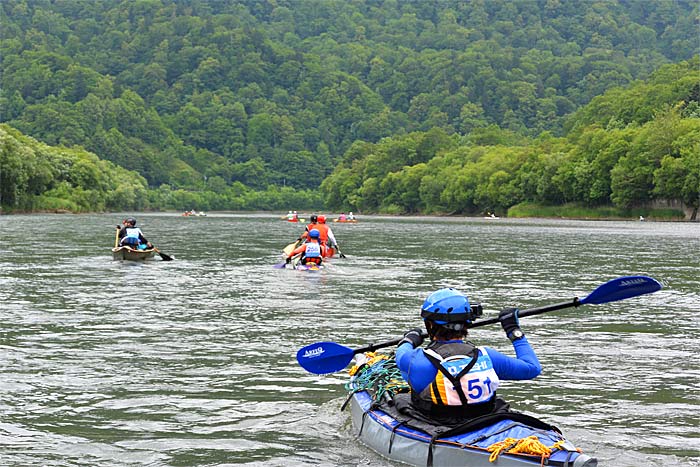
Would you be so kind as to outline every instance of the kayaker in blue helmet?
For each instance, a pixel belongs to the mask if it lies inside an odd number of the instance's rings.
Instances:
[[[541,373],[541,366],[534,352],[519,326],[518,309],[510,308],[499,313],[499,321],[514,347],[516,358],[508,356],[488,347],[478,347],[466,340],[469,325],[483,313],[479,304],[470,304],[466,296],[451,288],[443,288],[431,294],[422,305],[421,315],[424,320],[431,342],[424,348],[420,347],[423,343],[422,331],[416,328],[406,332],[396,351],[396,361],[403,377],[411,386],[411,405],[427,416],[434,418],[470,418],[508,409],[508,405],[495,394],[501,380],[525,380],[534,378]]]
[[[119,244],[122,246],[127,246],[134,249],[152,248],[151,244],[144,236],[140,228],[136,227],[136,220],[131,217],[125,220],[124,227],[119,230]]]
[[[286,257],[286,264],[291,263],[292,258],[298,255],[301,255],[300,263],[305,265],[311,263],[322,265],[324,253],[326,247],[320,243],[320,231],[314,228],[308,232],[308,241],[297,248]]]

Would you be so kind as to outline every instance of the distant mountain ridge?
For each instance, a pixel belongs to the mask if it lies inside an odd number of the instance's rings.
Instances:
[[[567,122],[577,110],[608,89],[644,79],[664,64],[690,59],[698,50],[695,20],[699,15],[697,2],[558,1],[364,2],[295,0],[270,2],[140,1],[50,2],[7,0],[0,4],[1,121],[50,145],[81,146],[102,158],[145,176],[149,187],[219,194],[242,189],[264,192],[273,189],[314,190],[348,155],[354,142],[378,143],[384,138],[436,130],[456,138],[472,138],[494,127],[522,137],[535,137],[544,132],[560,137],[570,129]]]

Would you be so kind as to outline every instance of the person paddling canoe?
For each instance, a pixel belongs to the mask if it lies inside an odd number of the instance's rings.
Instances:
[[[508,404],[495,394],[501,380],[522,380],[533,379],[541,373],[541,366],[534,351],[531,347],[519,326],[518,309],[510,308],[501,312],[498,319],[507,336],[511,340],[516,354],[516,358],[508,356],[488,347],[478,347],[466,340],[469,325],[483,314],[479,304],[470,304],[467,296],[451,288],[445,288],[432,293],[423,303],[421,311],[431,342],[423,349],[423,335],[421,329],[413,329],[405,333],[396,351],[397,365],[411,389],[411,405],[421,413],[432,419],[455,418],[472,418],[499,411],[508,410]]]
[[[153,248],[151,243],[145,238],[140,228],[136,227],[136,220],[131,217],[126,219],[125,224],[119,231],[119,246],[127,246],[134,249]]]

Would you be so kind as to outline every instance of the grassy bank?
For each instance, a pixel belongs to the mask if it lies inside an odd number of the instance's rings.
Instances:
[[[510,208],[507,213],[507,217],[533,217],[556,218],[583,219],[639,219],[641,215],[644,219],[662,221],[675,221],[684,220],[685,216],[682,210],[674,209],[660,209],[640,208],[624,209],[611,206],[588,207],[572,203],[568,203],[563,205],[551,206],[542,205],[534,203],[521,203]]]

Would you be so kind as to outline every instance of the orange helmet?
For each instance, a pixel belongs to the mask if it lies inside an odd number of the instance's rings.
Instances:
[[[317,219],[319,224],[325,224],[326,220],[326,216],[322,215],[318,215],[318,217]]]

